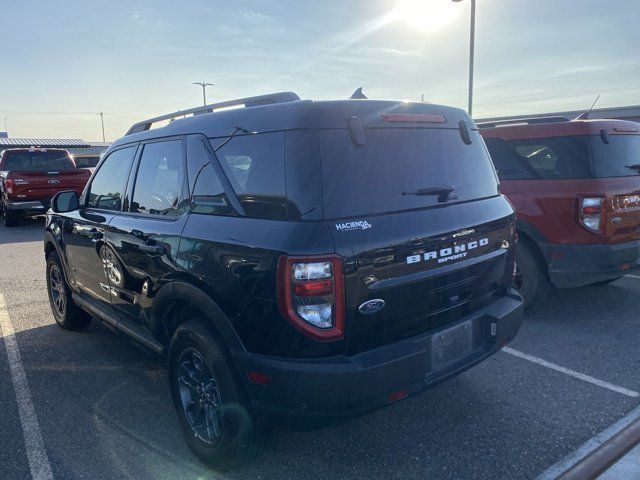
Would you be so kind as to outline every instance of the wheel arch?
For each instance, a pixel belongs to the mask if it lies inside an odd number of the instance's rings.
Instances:
[[[542,247],[546,242],[541,233],[530,224],[518,218],[516,225],[519,241],[528,246],[542,267],[544,274],[548,276],[548,263]]]
[[[155,337],[168,347],[174,332],[181,323],[195,316],[206,318],[208,322],[229,350],[235,352],[247,352],[237,333],[228,317],[215,300],[206,292],[202,288],[182,279],[178,279],[166,284],[159,289],[155,296],[150,315],[150,327]]]

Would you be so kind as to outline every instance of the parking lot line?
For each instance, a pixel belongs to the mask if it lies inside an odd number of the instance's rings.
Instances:
[[[561,366],[547,361],[543,359],[519,351],[509,347],[503,347],[502,351],[522,359],[530,361],[539,365],[567,375],[592,384],[609,390],[618,393],[634,398],[639,397],[640,393],[626,388],[615,385],[610,383],[581,373]]]
[[[608,427],[597,435],[589,440],[577,449],[566,456],[550,467],[538,476],[537,480],[554,480],[561,474],[587,456],[597,448],[640,417],[640,407],[637,407],[630,411],[627,415]]]
[[[640,275],[628,274],[624,276],[628,277],[635,278],[637,279],[640,279]]]
[[[52,471],[44,445],[22,361],[20,352],[15,335],[14,328],[7,309],[4,295],[0,292],[0,337],[3,338],[16,400],[22,429],[31,476],[33,480],[53,480]]]

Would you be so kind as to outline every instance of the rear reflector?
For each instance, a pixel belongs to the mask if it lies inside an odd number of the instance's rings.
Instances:
[[[381,113],[381,119],[386,122],[409,123],[445,123],[446,119],[443,115],[433,114],[411,114]]]
[[[259,372],[251,371],[247,371],[247,375],[250,381],[257,384],[265,385],[269,383],[270,383],[270,377],[266,374]]]
[[[402,389],[391,393],[388,397],[388,402],[394,402],[405,398],[408,397],[409,393],[406,389]]]

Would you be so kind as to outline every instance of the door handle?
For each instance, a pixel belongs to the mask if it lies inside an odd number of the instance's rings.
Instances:
[[[143,252],[148,253],[152,255],[164,255],[165,251],[165,247],[161,245],[155,245],[143,244],[138,246],[139,250]]]

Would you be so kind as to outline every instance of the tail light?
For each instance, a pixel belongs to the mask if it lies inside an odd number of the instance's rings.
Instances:
[[[596,233],[600,233],[604,226],[604,198],[600,197],[586,197],[579,199],[579,218],[582,225],[589,230]]]
[[[341,339],[344,335],[344,301],[343,268],[342,259],[337,255],[316,257],[296,257],[284,256],[280,257],[278,269],[278,302],[281,313],[302,333],[318,341],[332,341]]]
[[[13,180],[9,179],[6,179],[4,183],[5,187],[5,190],[7,194],[13,194]]]

